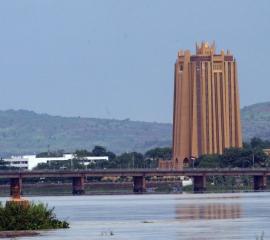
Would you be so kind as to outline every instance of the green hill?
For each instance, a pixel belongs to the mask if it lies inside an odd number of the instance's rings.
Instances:
[[[77,149],[91,149],[96,145],[100,145],[104,146],[108,149],[117,153],[128,151],[138,151],[143,152],[150,148],[161,146],[169,146],[171,141],[171,124],[152,123],[126,120],[101,119],[89,118],[52,116],[45,114],[38,114],[31,111],[21,110],[17,111],[11,110],[6,111],[0,111],[0,155],[30,153],[43,151],[47,151],[48,147],[52,150],[63,149],[66,151],[73,151]]]
[[[12,154],[22,154],[47,151],[48,147],[52,150],[62,149],[66,151],[73,151],[77,149],[91,149],[96,145],[100,145],[104,146],[108,149],[117,153],[128,151],[133,151],[144,152],[150,148],[166,146],[171,146],[171,141],[172,125],[163,123],[132,121],[128,120],[101,119],[91,118],[69,117],[51,116],[47,114],[38,114],[32,111],[20,110],[17,111],[11,110],[0,111],[0,153],[2,156]],[[244,141],[254,136],[266,139],[270,139],[270,102],[266,102],[244,107],[241,111]]]
[[[260,103],[252,105],[242,108],[241,113],[242,127],[243,135],[245,140],[248,140],[253,137],[261,137],[259,138],[270,140],[270,102],[266,102],[264,103]]]

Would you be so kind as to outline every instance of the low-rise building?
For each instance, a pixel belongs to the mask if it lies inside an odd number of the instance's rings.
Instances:
[[[269,156],[270,156],[270,149],[269,148],[267,149],[263,149],[264,153]]]
[[[37,155],[31,155],[15,156],[11,156],[13,157],[3,159],[6,164],[11,167],[15,167],[18,168],[31,170],[41,163],[47,163],[53,161],[65,161],[70,160],[79,161],[86,166],[90,164],[91,163],[96,163],[99,161],[107,161],[109,160],[108,156],[92,156],[78,157],[74,154],[66,153],[68,154],[64,154],[60,157],[37,157]]]

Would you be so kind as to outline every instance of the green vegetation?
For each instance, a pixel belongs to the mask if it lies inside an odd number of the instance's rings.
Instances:
[[[9,201],[4,206],[0,204],[0,231],[5,231],[28,230],[39,230],[50,229],[65,228],[69,228],[69,224],[65,221],[61,221],[57,219],[54,213],[54,209],[52,208],[50,209],[45,205],[41,203],[36,204],[32,203],[21,203]]]
[[[164,159],[168,160],[172,159],[172,149],[170,147],[166,147],[162,148],[158,147],[160,148],[156,148],[148,150],[145,154],[145,158],[146,157],[154,159]]]
[[[194,167],[201,168],[232,168],[237,167],[241,168],[260,167],[266,167],[270,166],[270,158],[264,153],[263,149],[270,147],[270,141],[264,141],[258,138],[252,138],[250,143],[244,143],[242,148],[232,148],[226,149],[222,155],[204,155],[198,158],[194,163]],[[190,166],[191,168],[193,163],[191,163]]]
[[[54,157],[62,157],[64,153],[64,150],[57,150],[59,151],[54,151],[50,152],[52,151],[42,152],[37,154],[37,158],[41,158]]]

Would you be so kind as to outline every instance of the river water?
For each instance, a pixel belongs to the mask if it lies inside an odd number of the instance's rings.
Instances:
[[[270,239],[270,193],[238,193],[230,194],[195,194],[139,195],[89,196],[37,197],[29,197],[30,200],[36,202],[41,201],[55,207],[56,214],[59,218],[70,221],[71,229],[63,230],[43,231],[40,236],[30,238],[43,240],[47,239],[54,240],[62,239],[69,240],[101,240],[105,239],[130,240],[181,240],[203,240],[232,239],[255,240],[257,236],[264,234],[264,239]],[[7,198],[0,198],[0,201],[5,201]],[[18,238],[20,239],[30,239],[29,238]]]

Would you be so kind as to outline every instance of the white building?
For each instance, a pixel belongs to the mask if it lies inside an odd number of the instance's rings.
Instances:
[[[108,156],[92,156],[82,157],[78,158],[76,155],[72,154],[63,154],[63,156],[61,157],[38,157],[35,155],[11,156],[13,157],[9,158],[2,159],[6,162],[8,166],[26,169],[31,170],[36,167],[39,163],[47,163],[53,161],[59,161],[74,160],[79,161],[85,165],[85,166],[91,163],[95,163],[102,160],[108,161],[109,160]]]

